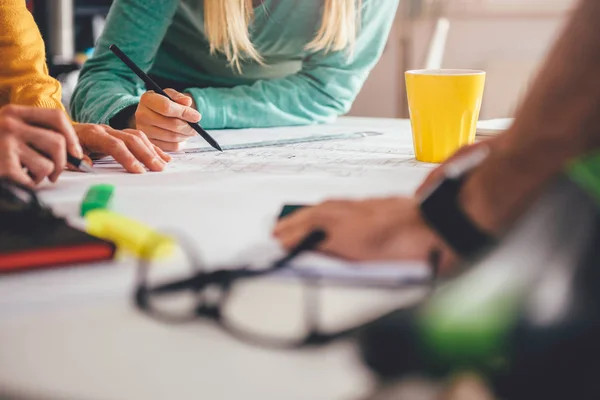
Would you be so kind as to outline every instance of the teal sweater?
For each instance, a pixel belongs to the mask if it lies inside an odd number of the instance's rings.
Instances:
[[[211,55],[203,24],[203,0],[115,0],[108,16],[104,32],[99,40],[93,57],[85,63],[71,102],[72,117],[77,121],[109,124],[119,112],[138,103],[140,96],[145,90],[141,81],[117,58],[107,48],[114,42],[145,71],[160,78],[189,83],[188,93],[192,95],[201,114],[203,127],[209,129],[281,126],[331,122],[339,115],[347,112],[371,70],[379,59],[386,43],[399,0],[363,0],[361,20],[356,45],[353,52],[309,53],[304,46],[312,40],[320,24],[323,0],[265,0],[262,6],[255,8],[255,18],[250,27],[252,41],[267,63],[263,66],[253,62],[244,62],[241,75],[233,70],[221,54]]]

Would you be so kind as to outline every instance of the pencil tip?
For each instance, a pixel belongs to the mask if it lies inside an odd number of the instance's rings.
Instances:
[[[88,163],[84,161],[82,161],[79,166],[78,169],[83,172],[89,173],[93,173],[94,171],[92,166]]]

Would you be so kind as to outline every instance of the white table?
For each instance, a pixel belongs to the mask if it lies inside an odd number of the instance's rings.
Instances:
[[[0,278],[0,397],[75,399],[308,399],[341,399],[358,398],[371,392],[373,381],[357,360],[354,343],[344,341],[322,348],[299,351],[270,351],[236,342],[207,321],[174,326],[157,322],[138,312],[131,304],[134,270],[132,261],[124,259],[119,263],[15,275]],[[338,123],[381,131],[384,135],[362,139],[291,146],[299,159],[286,163],[263,152],[257,173],[248,168],[216,177],[211,154],[197,155],[208,160],[174,167],[169,171],[138,176],[105,172],[92,176],[67,172],[56,186],[43,188],[40,193],[59,213],[72,217],[77,215],[79,202],[90,183],[106,182],[116,184],[115,210],[159,227],[175,227],[191,237],[209,264],[233,263],[258,252],[268,260],[277,254],[270,233],[275,216],[284,202],[312,202],[331,197],[351,197],[382,196],[411,193],[432,167],[415,163],[413,158],[409,124],[403,120],[379,120],[344,118]],[[337,288],[324,293],[324,320],[326,325],[363,321],[391,308],[418,299],[419,290],[390,291]],[[257,315],[262,324],[278,324],[292,305],[279,302],[293,282],[274,280],[255,285],[239,312],[251,314],[268,302],[279,314]],[[301,177],[295,172],[299,164],[304,165]],[[253,153],[245,152],[238,155],[247,160]],[[274,166],[265,173],[264,165]],[[287,164],[296,166],[286,171]]]

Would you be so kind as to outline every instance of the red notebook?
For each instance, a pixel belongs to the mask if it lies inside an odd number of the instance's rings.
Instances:
[[[26,232],[20,228],[18,233],[13,230],[0,229],[0,272],[11,272],[15,271],[93,262],[113,259],[115,252],[115,244],[94,237],[86,233],[71,227],[64,220],[59,220],[51,225]]]
[[[57,266],[62,266],[77,263],[86,263],[113,259],[115,251],[114,244],[91,236],[84,232],[69,226],[65,220],[54,215],[51,209],[41,203],[34,191],[27,187],[4,178],[0,178],[0,273]]]

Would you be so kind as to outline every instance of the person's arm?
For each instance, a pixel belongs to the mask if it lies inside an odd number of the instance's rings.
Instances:
[[[104,31],[95,48],[94,56],[86,62],[81,72],[71,103],[71,112],[76,121],[109,124],[112,118],[126,108],[137,106],[145,89],[141,80],[108,49],[111,44],[116,44],[144,70],[148,71],[152,65],[158,48],[171,22],[179,3],[174,0],[155,0],[151,1],[129,0],[117,0],[113,3],[107,18]],[[130,127],[125,125],[117,126],[112,126],[120,129]]]
[[[0,58],[0,103],[23,105],[64,110],[61,101],[61,87],[58,81],[49,76],[46,63],[44,44],[41,35],[32,15],[27,9],[24,0],[1,0],[0,5],[0,47],[2,56]]]
[[[261,80],[249,85],[242,85],[232,88],[215,88],[189,89],[197,108],[202,113],[202,126],[209,129],[281,126],[331,122],[339,115],[346,113],[349,109],[371,70],[380,58],[388,38],[398,4],[398,0],[365,0],[363,5],[360,26],[353,55],[343,51],[326,54],[316,54],[306,59],[300,72],[283,79]]]
[[[574,159],[600,149],[600,82],[597,77],[600,66],[600,30],[597,25],[600,20],[600,3],[596,0],[581,0],[580,4],[551,53],[527,97],[519,110],[513,127],[497,141],[488,159],[469,176],[461,193],[461,202],[467,214],[483,229],[496,233],[503,232],[535,200],[551,179]]]

